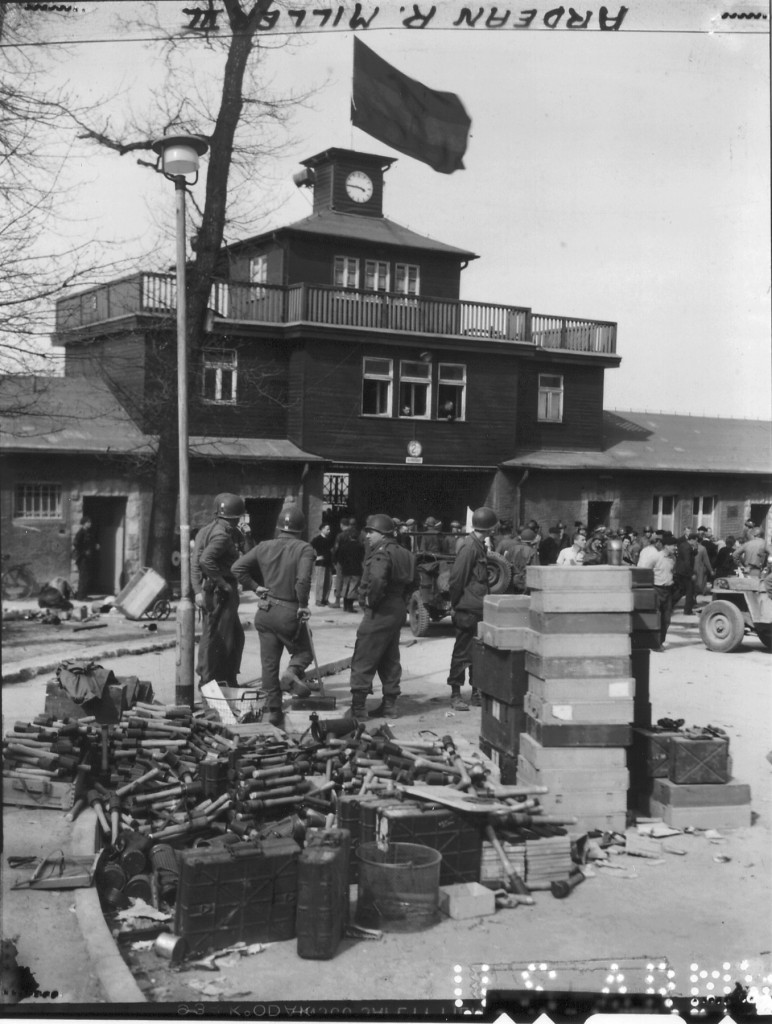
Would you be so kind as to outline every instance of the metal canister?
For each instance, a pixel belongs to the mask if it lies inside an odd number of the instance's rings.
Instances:
[[[152,877],[148,874],[137,874],[128,880],[124,889],[124,894],[130,898],[138,898],[142,899],[149,904],[153,903],[152,894]]]
[[[622,562],[623,546],[622,541],[618,538],[613,537],[608,540],[606,549],[607,563],[609,565],[621,566]]]
[[[173,902],[176,898],[177,888],[179,880],[180,866],[176,852],[169,844],[157,843],[151,847],[149,857],[157,881],[159,898],[168,903]]]
[[[122,833],[125,838],[123,844],[123,849],[120,856],[121,865],[129,878],[135,875],[148,871],[148,856],[152,841],[148,836],[135,832]]]
[[[183,959],[187,950],[185,939],[172,933],[165,932],[158,935],[154,944],[154,950],[157,955],[169,960],[173,963],[178,963]]]

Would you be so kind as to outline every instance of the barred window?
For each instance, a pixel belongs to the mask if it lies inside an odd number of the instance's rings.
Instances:
[[[17,485],[15,495],[14,517],[22,519],[62,519],[62,489],[60,484],[46,483],[27,483]]]

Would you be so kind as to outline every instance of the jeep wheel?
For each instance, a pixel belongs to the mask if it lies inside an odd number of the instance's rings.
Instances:
[[[411,630],[416,637],[425,636],[428,632],[430,621],[429,613],[422,600],[417,592],[411,596],[408,607],[408,617]]]
[[[700,635],[707,648],[712,651],[728,653],[737,649],[741,644],[745,634],[745,625],[742,613],[735,605],[728,601],[718,600],[712,602],[704,608],[700,616],[699,627]]]
[[[512,572],[510,564],[502,555],[494,552],[488,552],[486,556],[487,562],[487,571],[489,594],[501,594],[506,592],[510,584],[512,576]]]

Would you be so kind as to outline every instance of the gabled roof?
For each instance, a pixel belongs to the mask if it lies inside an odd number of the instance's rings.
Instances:
[[[417,233],[389,219],[380,217],[369,217],[330,210],[322,210],[294,223],[234,243],[228,249],[235,250],[271,237],[279,237],[286,233],[314,236],[329,236],[376,245],[387,245],[402,248],[406,247],[455,257],[461,260],[478,259],[478,254],[449,245]]]
[[[98,378],[72,377],[0,376],[0,450],[9,453],[53,451],[72,454],[148,454],[156,448],[155,438],[141,431],[104,381]],[[191,436],[189,448],[192,457],[228,459],[247,461],[321,461],[320,457],[304,452],[287,439],[276,439]]]
[[[505,468],[532,468],[556,470],[609,470],[660,471],[772,475],[772,421],[712,418],[662,413],[603,411],[603,446],[601,451],[573,451],[541,450],[524,453],[500,464]]]

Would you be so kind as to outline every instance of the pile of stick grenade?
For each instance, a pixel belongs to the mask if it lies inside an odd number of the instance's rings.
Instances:
[[[265,834],[267,827],[290,814],[293,829],[332,824],[340,793],[383,794],[425,799],[473,816],[500,857],[511,905],[533,902],[528,886],[509,861],[497,833],[520,830],[531,838],[546,827],[570,825],[575,819],[542,814],[538,801],[544,786],[499,786],[482,756],[460,756],[452,737],[426,733],[416,742],[398,741],[386,723],[371,731],[354,718],[322,719],[312,712],[306,732],[294,737],[273,729],[244,733],[222,724],[212,711],[137,702],[108,730],[93,718],[60,721],[40,714],[30,722],[17,722],[3,740],[3,776],[8,779],[69,781],[73,797],[66,818],[72,822],[85,807],[92,807],[100,824],[104,846],[126,845],[126,835],[180,847],[204,838],[230,842],[248,841]],[[585,876],[578,872],[550,886],[554,896],[563,897]]]

